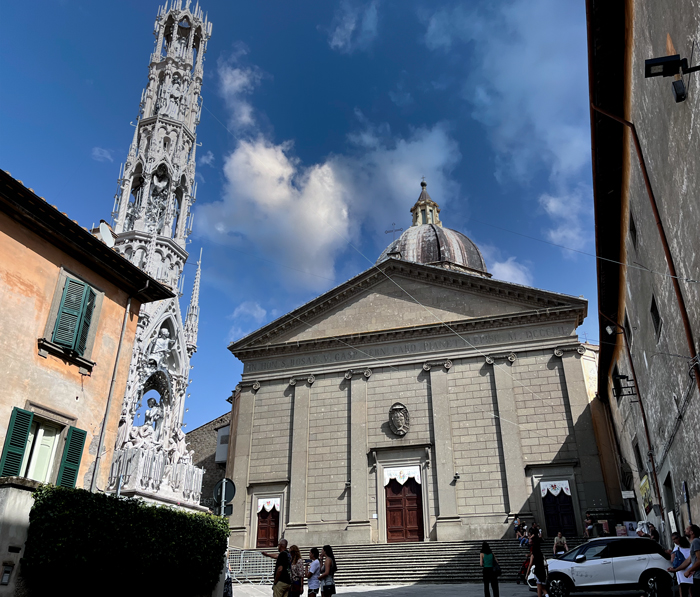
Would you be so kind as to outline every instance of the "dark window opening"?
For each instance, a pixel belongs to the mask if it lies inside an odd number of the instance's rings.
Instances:
[[[635,249],[637,249],[637,230],[635,221],[633,216],[630,211],[629,220],[629,232],[632,243]]]
[[[632,342],[632,328],[628,319],[627,315],[625,315],[624,322],[624,328],[628,343],[631,344]]]
[[[650,310],[652,320],[654,327],[657,340],[659,339],[661,332],[663,322],[654,296],[652,294],[652,300]]]
[[[613,379],[612,377],[613,384],[614,394],[616,397],[619,404],[622,397],[622,388],[621,381],[619,378],[619,370],[616,364],[613,370]]]
[[[646,475],[646,467],[644,466],[644,462],[642,458],[638,443],[635,441],[633,448],[637,470],[640,478]]]

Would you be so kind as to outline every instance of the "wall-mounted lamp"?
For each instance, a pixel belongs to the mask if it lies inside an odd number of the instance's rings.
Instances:
[[[455,482],[460,479],[460,476],[458,472],[455,472],[453,479]]]
[[[351,488],[351,481],[346,481],[345,484],[345,489],[347,490]]]
[[[692,73],[700,70],[700,65],[695,67],[689,67],[687,58],[681,59],[679,54],[674,55],[650,59],[645,61],[645,78],[660,76],[666,77]],[[672,82],[672,90],[676,103],[684,102],[687,98],[687,92],[683,80],[680,79]]]

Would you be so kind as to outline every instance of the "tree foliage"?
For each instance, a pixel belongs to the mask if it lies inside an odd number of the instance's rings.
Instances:
[[[193,596],[210,594],[216,585],[223,566],[229,532],[227,519],[207,514],[190,513],[148,504],[138,500],[91,493],[87,491],[43,485],[34,494],[35,502],[31,512],[25,552],[21,562],[22,577],[33,595],[54,593],[59,587],[67,593],[105,595],[172,595]]]

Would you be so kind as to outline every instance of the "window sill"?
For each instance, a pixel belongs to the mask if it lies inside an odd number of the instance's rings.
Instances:
[[[65,348],[50,341],[45,338],[38,338],[38,344],[39,350],[38,355],[45,358],[50,354],[55,356],[79,367],[80,374],[85,375],[91,375],[92,370],[96,363],[85,358],[79,355],[74,351]]]

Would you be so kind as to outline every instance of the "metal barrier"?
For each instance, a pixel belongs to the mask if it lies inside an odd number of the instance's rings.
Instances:
[[[243,550],[235,548],[229,548],[228,557],[229,567],[232,580],[240,584],[244,583],[271,584],[274,576],[274,571],[275,561],[263,555],[258,551],[252,550]]]

